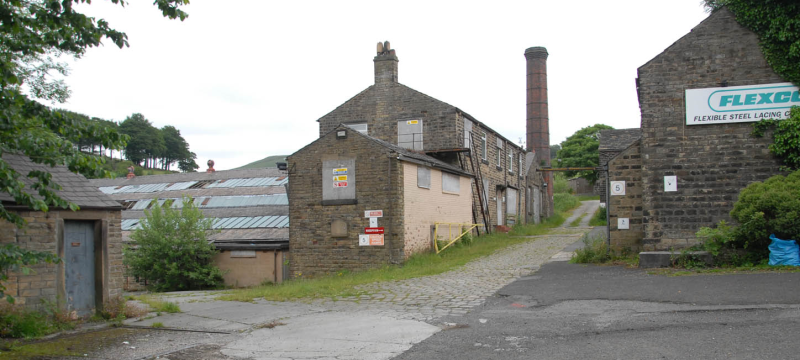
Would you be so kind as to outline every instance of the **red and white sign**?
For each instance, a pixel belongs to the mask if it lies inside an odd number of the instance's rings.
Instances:
[[[384,227],[368,227],[364,229],[365,234],[384,234]]]
[[[384,246],[384,234],[359,234],[359,246]]]
[[[348,182],[346,181],[334,181],[333,183],[333,187],[336,188],[346,187],[348,186]]]
[[[383,217],[383,213],[382,210],[368,210],[366,211],[365,212],[365,218],[372,218]]]

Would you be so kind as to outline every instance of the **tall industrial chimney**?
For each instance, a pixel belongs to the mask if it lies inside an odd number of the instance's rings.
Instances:
[[[548,55],[546,48],[542,47],[532,47],[525,50],[527,74],[527,86],[526,105],[527,109],[526,138],[526,147],[528,151],[534,151],[539,165],[550,166],[549,119],[548,112],[547,81],[546,62]],[[552,172],[546,172],[547,192],[548,196],[553,197]]]

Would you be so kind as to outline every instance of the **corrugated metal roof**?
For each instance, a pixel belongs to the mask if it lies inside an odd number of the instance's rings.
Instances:
[[[264,228],[287,228],[289,225],[289,216],[258,216],[256,217],[241,217],[221,218],[213,219],[212,229],[241,229]],[[123,231],[130,231],[139,228],[140,219],[123,219],[121,225]]]
[[[206,186],[206,188],[223,188],[246,187],[280,186],[285,185],[288,181],[288,177],[267,177],[263,178],[257,178],[235,179],[220,180]]]
[[[166,191],[185,190],[199,181],[186,181],[188,182],[147,184],[135,185],[129,185],[120,187],[116,186],[111,186],[99,187],[100,191],[106,194],[139,193],[150,193]],[[282,186],[288,182],[288,177],[264,177],[262,178],[243,178],[237,179],[217,180],[205,186],[205,188],[225,188],[248,187]]]
[[[252,207],[261,206],[284,205],[288,205],[288,198],[286,194],[276,194],[272,195],[238,196],[202,197],[195,197],[193,201],[198,208],[215,208],[238,207]],[[152,199],[135,201],[130,210],[144,210],[149,208]],[[177,209],[181,209],[183,204],[182,199],[176,198],[172,198],[168,200],[173,200],[171,207]],[[158,199],[159,205],[163,205],[167,199]]]
[[[119,187],[113,186],[99,187],[100,191],[107,194],[132,193],[146,193],[179,190],[184,190],[198,182],[196,181],[187,181],[189,182],[167,183],[146,184],[138,185],[131,185]]]

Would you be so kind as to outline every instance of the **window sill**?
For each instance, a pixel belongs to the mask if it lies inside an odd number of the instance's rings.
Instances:
[[[481,160],[482,163],[487,165],[489,164],[488,160],[484,159]]]
[[[445,191],[443,189],[442,193],[448,195],[453,195],[458,196],[461,194],[457,192],[453,192]]]
[[[502,167],[498,166],[496,166],[496,168],[498,171],[502,171],[504,169]]]
[[[321,204],[324,206],[339,205],[353,205],[357,204],[357,199],[342,199],[338,200],[323,200]]]

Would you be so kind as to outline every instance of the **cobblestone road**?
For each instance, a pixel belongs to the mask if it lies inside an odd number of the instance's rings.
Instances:
[[[442,274],[411,279],[370,284],[360,287],[366,294],[358,297],[343,298],[336,301],[325,300],[314,302],[319,306],[335,311],[345,311],[357,309],[363,311],[377,312],[394,318],[430,321],[445,315],[462,315],[467,313],[470,309],[483,303],[484,299],[511,282],[534,271],[562,249],[580,239],[582,235],[592,229],[587,227],[557,229],[549,235],[531,237],[532,241],[509,247],[494,254],[469,263],[462,267]]]

